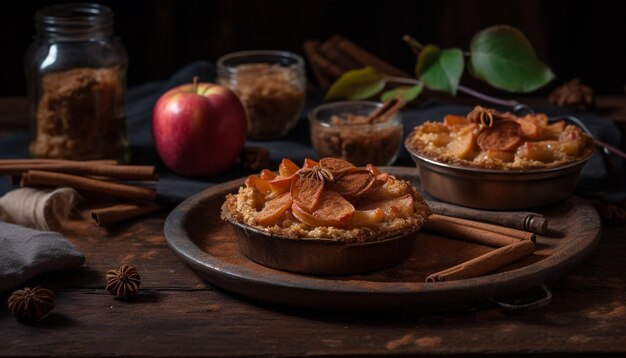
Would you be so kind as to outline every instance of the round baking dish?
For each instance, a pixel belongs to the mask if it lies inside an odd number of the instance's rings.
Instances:
[[[454,204],[478,209],[497,210],[512,210],[525,209],[549,205],[566,199],[573,194],[580,172],[593,152],[577,161],[553,168],[524,170],[497,170],[474,168],[442,163],[426,157],[418,153],[409,144],[410,136],[405,142],[405,146],[418,168],[423,189],[435,198]]]
[[[266,232],[231,220],[240,251],[248,258],[262,265],[281,270],[300,273],[322,275],[344,275],[368,273],[396,265],[405,260],[411,253],[417,232],[414,230],[401,232],[377,241],[358,243],[347,243],[340,240],[320,238],[291,238]]]

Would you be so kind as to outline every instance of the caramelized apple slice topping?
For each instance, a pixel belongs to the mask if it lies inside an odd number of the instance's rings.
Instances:
[[[376,181],[376,177],[371,172],[366,169],[355,169],[345,173],[336,178],[330,187],[337,192],[346,197],[353,198],[364,194],[374,187]]]
[[[269,194],[272,190],[269,183],[265,180],[255,175],[251,175],[250,177],[249,175],[245,181],[246,188],[247,187],[253,188],[256,192],[266,195]]]
[[[400,217],[407,217],[412,215],[414,211],[414,202],[413,198],[411,194],[407,194],[400,197],[385,200],[369,204],[359,209],[366,210],[370,210],[376,208],[378,208],[382,210],[386,218],[390,219]]]
[[[366,167],[367,170],[374,175],[377,176],[383,173],[377,168],[377,167],[372,164],[368,164]]]
[[[336,176],[345,172],[350,171],[356,169],[354,165],[344,160],[337,158],[328,157],[326,158],[322,158],[319,162],[321,166],[331,171]]]
[[[350,220],[341,222],[324,220],[320,218],[313,216],[297,206],[297,204],[292,204],[292,211],[295,217],[302,222],[310,226],[316,227],[323,226],[348,227],[356,227],[373,226],[384,220],[385,216],[384,212],[378,208],[370,210],[356,211]]]
[[[374,209],[362,211],[358,210],[354,212],[352,219],[346,223],[346,226],[355,227],[373,226],[385,219],[385,213],[379,208]]]
[[[279,166],[279,172],[280,176],[284,177],[288,177],[296,173],[300,168],[294,163],[290,160],[284,157]]]
[[[276,224],[279,220],[282,215],[292,206],[292,199],[290,193],[285,193],[280,196],[266,202],[263,208],[257,215],[255,219],[256,224],[264,226],[270,226]]]
[[[559,141],[543,141],[541,142],[527,142],[518,149],[517,154],[522,158],[543,162],[545,163],[553,161],[555,156],[555,151],[559,146]]]
[[[448,128],[443,123],[439,122],[426,122],[422,124],[422,129],[424,133],[445,133],[449,132]]]
[[[287,177],[278,176],[271,180],[267,181],[271,190],[271,192],[275,195],[284,193],[290,190],[292,184],[295,180],[299,178],[298,174],[295,173]]]
[[[544,138],[547,139],[558,139],[560,134],[562,133],[565,127],[565,122],[562,120],[557,121],[557,122],[547,125],[544,131]]]
[[[474,152],[474,140],[475,136],[473,131],[469,131],[457,137],[447,145],[448,150],[456,157],[462,159],[468,159]]]
[[[515,121],[521,126],[521,132],[523,137],[533,139],[541,139],[544,133],[544,128],[539,121],[532,117],[527,116],[525,117],[519,118]]]
[[[460,136],[464,135],[469,132],[473,132],[476,133],[476,131],[479,127],[478,125],[474,123],[469,123],[471,124],[461,125],[455,127],[457,136]]]
[[[585,143],[583,139],[578,140],[562,142],[559,142],[559,148],[561,152],[567,155],[574,156],[578,156],[582,154],[585,147]]]
[[[318,203],[323,190],[324,190],[324,183],[318,180],[311,178],[301,178],[294,181],[291,186],[291,196],[296,203],[302,208],[308,212],[312,212]]]
[[[312,213],[308,213],[295,202],[292,203],[292,211],[295,217],[302,222],[312,227],[327,226],[336,226],[334,227],[345,226],[352,218],[355,211],[354,207],[339,194],[330,190],[324,190],[321,195],[318,205]]]
[[[451,142],[452,138],[452,136],[448,133],[437,133],[431,135],[432,137],[431,142],[434,146],[439,147],[443,147],[447,145]]]
[[[480,133],[477,139],[477,142],[481,149],[488,150],[513,151],[518,147],[521,142],[522,133],[521,126],[514,121],[506,120],[501,120],[493,123],[491,127],[487,128]]]
[[[267,169],[263,169],[260,174],[261,179],[263,179],[267,181],[274,179],[277,177],[277,174]]]
[[[325,220],[321,218],[318,218],[307,212],[302,208],[298,206],[294,201],[292,204],[292,212],[293,216],[301,222],[309,226],[314,227],[335,226],[339,226],[340,222],[330,221]]]
[[[336,192],[332,190],[326,189],[323,190],[317,205],[312,212],[313,216],[324,219],[333,221],[344,222],[350,219],[354,213],[355,209],[353,205]]]
[[[376,176],[377,184],[376,182],[375,186],[379,186],[387,182],[389,178],[389,174],[387,173],[383,173],[376,167],[372,164],[368,164],[366,167],[367,170],[375,176]]]
[[[558,141],[574,141],[582,139],[582,132],[572,125],[567,125],[560,134],[558,139],[560,140]]]
[[[305,158],[303,165],[303,168],[312,168],[320,165],[320,163],[316,161],[309,158]]]
[[[485,152],[486,157],[493,159],[499,160],[503,162],[513,162],[515,159],[515,155],[513,152],[501,151],[493,150],[489,150]]]
[[[444,118],[444,124],[450,128],[455,127],[453,126],[463,125],[471,123],[465,116],[453,115],[446,115]]]

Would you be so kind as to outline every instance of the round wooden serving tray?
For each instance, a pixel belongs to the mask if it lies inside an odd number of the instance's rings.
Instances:
[[[538,285],[548,285],[589,254],[598,240],[601,226],[598,215],[588,202],[574,196],[559,204],[538,210],[550,221],[550,236],[537,236],[536,253],[490,275],[457,281],[426,283],[425,278],[429,275],[490,251],[492,248],[468,242],[422,233],[417,234],[417,241],[409,258],[397,266],[370,274],[337,277],[301,275],[267,268],[249,260],[239,252],[232,225],[220,219],[220,208],[227,193],[235,192],[243,183],[243,178],[212,187],[186,200],[169,215],[165,223],[165,236],[168,243],[179,257],[210,283],[230,291],[267,302],[329,309],[368,311],[403,310],[427,312],[468,308],[520,293]],[[384,171],[411,181],[419,189],[420,183],[415,168],[387,167]]]

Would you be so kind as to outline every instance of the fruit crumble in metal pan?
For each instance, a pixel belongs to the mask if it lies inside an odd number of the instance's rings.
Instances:
[[[324,158],[317,162],[306,158],[302,169],[286,158],[281,163],[277,174],[265,168],[260,174],[248,177],[238,193],[227,195],[221,214],[223,220],[240,223],[273,234],[302,239],[329,239],[350,242],[366,242],[382,240],[399,234],[418,230],[431,213],[428,206],[410,182],[382,172],[372,165],[357,167],[346,161],[335,158]]]
[[[562,120],[550,124],[545,114],[530,114],[520,117],[510,113],[502,113],[478,106],[466,116],[447,115],[442,122],[428,122],[416,127],[405,143],[409,150],[439,162],[477,168],[503,170],[518,170],[552,168],[585,159],[593,153],[593,146],[591,138],[575,125],[567,124]]]

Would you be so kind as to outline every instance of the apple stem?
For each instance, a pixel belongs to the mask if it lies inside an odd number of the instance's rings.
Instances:
[[[199,78],[198,76],[194,76],[193,79],[193,89],[194,93],[198,94],[198,86]]]

